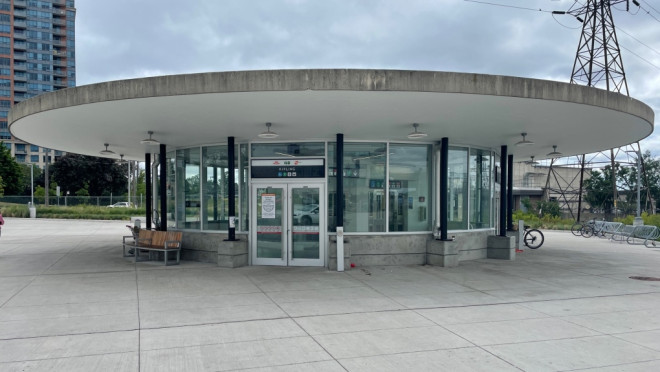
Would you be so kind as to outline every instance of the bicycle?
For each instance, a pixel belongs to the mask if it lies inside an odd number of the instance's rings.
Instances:
[[[594,220],[590,220],[582,223],[578,222],[572,225],[571,230],[572,234],[576,236],[582,236],[588,238],[594,235],[595,225]]]
[[[530,229],[530,226],[526,225],[524,227],[523,243],[529,248],[532,249],[537,249],[541,247],[544,241],[544,235],[540,230],[536,229]]]

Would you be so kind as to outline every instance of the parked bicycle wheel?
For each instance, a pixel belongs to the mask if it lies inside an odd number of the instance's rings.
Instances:
[[[572,234],[576,236],[580,236],[582,235],[581,231],[583,227],[583,224],[578,222],[572,225],[571,230]]]
[[[594,229],[593,227],[589,225],[585,225],[581,231],[582,236],[586,238],[589,238],[594,235]]]
[[[526,232],[523,238],[525,244],[528,248],[533,249],[537,249],[542,245],[544,241],[544,237],[543,233],[539,230],[535,229],[531,229]]]

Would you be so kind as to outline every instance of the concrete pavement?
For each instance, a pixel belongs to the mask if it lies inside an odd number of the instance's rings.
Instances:
[[[317,268],[248,267],[230,270],[201,263],[184,261],[181,265],[164,267],[147,261],[135,264],[121,256],[121,236],[127,235],[126,222],[7,219],[0,238],[0,371],[10,371],[352,371],[660,371],[660,281],[634,281],[630,276],[660,277],[660,250],[571,236],[570,232],[547,232],[544,247],[518,254],[516,261],[483,260],[463,262],[456,268],[421,266],[356,268],[341,274]]]

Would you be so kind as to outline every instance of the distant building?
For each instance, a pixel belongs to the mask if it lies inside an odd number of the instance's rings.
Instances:
[[[20,163],[44,165],[48,158],[52,162],[62,155],[62,151],[54,151],[24,142],[20,139],[12,136],[8,128],[7,118],[10,107],[19,102],[42,93],[76,86],[75,65],[75,0],[0,0],[0,138]]]
[[[549,200],[558,202],[565,217],[570,218],[574,218],[573,214],[577,214],[579,200],[580,174],[581,166],[554,165],[551,173],[549,165],[535,164],[528,162],[520,162],[514,164],[513,171],[513,183],[514,209],[525,209],[521,201],[525,198],[529,198],[533,205],[540,200]],[[590,208],[589,204],[584,200],[585,191],[583,190],[582,204],[580,208],[584,211]],[[591,168],[585,168],[583,180],[587,180],[590,176],[591,172]]]

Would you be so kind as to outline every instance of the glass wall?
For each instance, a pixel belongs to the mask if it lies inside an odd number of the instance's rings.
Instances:
[[[491,171],[492,159],[491,152],[478,149],[470,149],[469,169],[470,191],[470,229],[490,228],[491,224],[490,216],[491,214],[491,203],[492,197],[491,188]]]
[[[166,199],[168,214],[166,215],[160,214],[159,216],[162,223],[166,223],[168,228],[172,228],[176,227],[176,220],[175,216],[176,210],[176,170],[175,166],[176,162],[176,151],[166,153],[166,162],[167,160],[166,169],[167,176],[166,183],[166,192],[167,194]],[[159,189],[158,185],[157,189]]]
[[[205,230],[216,231],[221,230],[226,232],[229,228],[229,215],[228,194],[229,186],[228,181],[229,177],[228,146],[223,145],[219,146],[210,146],[202,148],[202,178],[204,181],[202,184],[202,193],[203,197],[201,210],[202,216],[202,228]],[[236,165],[239,161],[235,161],[235,168],[234,175],[236,183],[240,183],[241,176],[240,171]],[[235,205],[239,206],[239,189],[237,186],[235,198]],[[239,150],[237,145],[235,151]]]
[[[241,144],[239,154],[239,172],[240,178],[237,179],[240,187],[237,191],[240,195],[240,204],[235,205],[240,217],[236,231],[248,231],[250,226],[249,221],[249,197],[248,184],[249,174],[248,151],[248,144]]]
[[[431,216],[432,204],[430,205],[432,164],[432,152],[431,145],[390,144],[389,149],[389,232],[404,231],[431,231],[432,220]]]
[[[344,206],[344,229],[348,233],[423,232],[432,230],[434,197],[432,179],[433,145],[405,143],[345,142],[344,147],[343,167],[344,191],[342,198]],[[226,144],[183,149],[168,153],[167,196],[169,215],[167,219],[169,227],[210,231],[228,231],[228,162]],[[448,169],[448,230],[461,230],[491,228],[494,223],[494,157],[491,151],[454,146],[449,148]],[[263,157],[302,156],[325,157],[325,143],[242,144],[237,147],[236,177],[237,189],[236,207],[239,217],[237,231],[247,231],[249,227],[249,163],[248,148]],[[336,168],[335,159],[336,143],[329,143],[327,153],[328,231],[335,232]]]
[[[176,227],[180,229],[200,229],[201,210],[200,191],[201,182],[200,181],[200,148],[191,148],[176,151],[176,172],[177,176],[176,191],[178,204],[177,212]]]
[[[468,148],[450,147],[448,151],[448,224],[448,230],[461,230],[468,229]]]

